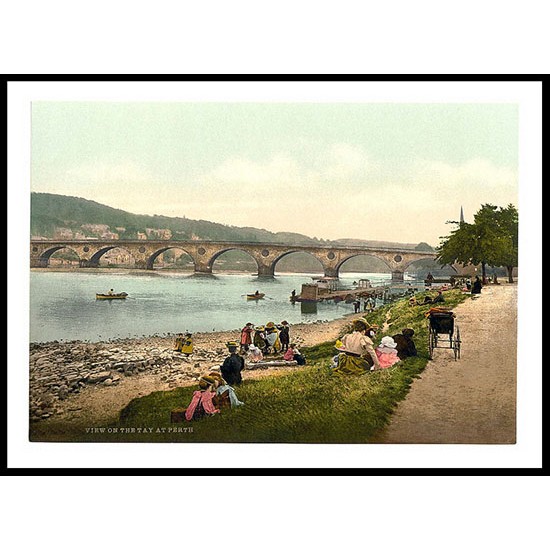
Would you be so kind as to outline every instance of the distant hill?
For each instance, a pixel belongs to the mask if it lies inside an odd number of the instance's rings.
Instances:
[[[31,237],[68,239],[99,238],[117,238],[121,240],[142,238],[155,239],[169,238],[173,240],[189,240],[194,239],[220,241],[278,242],[287,244],[316,245],[322,244],[361,245],[410,248],[416,248],[417,244],[376,241],[357,239],[339,239],[331,241],[290,232],[271,232],[267,230],[251,227],[238,227],[202,220],[194,220],[183,217],[173,217],[154,215],[140,215],[131,213],[82,198],[45,193],[31,193]],[[280,261],[281,268],[291,271],[318,271],[318,265],[315,259],[305,253],[290,255]],[[380,260],[364,256],[347,261],[345,267],[367,272],[386,271],[380,264]],[[232,253],[227,253],[226,260],[230,260]],[[255,262],[250,258],[252,269]],[[239,263],[242,268],[243,257]]]
[[[63,233],[62,229],[71,230],[75,239],[77,233],[87,237],[102,237],[91,228],[82,226],[99,225],[107,226],[109,231],[118,235],[120,239],[138,239],[138,232],[145,233],[147,229],[154,230],[170,230],[172,240],[187,240],[191,239],[266,242],[283,242],[291,244],[319,244],[320,240],[295,233],[274,233],[266,230],[249,227],[236,227],[203,220],[194,220],[183,217],[152,216],[134,214],[107,206],[90,200],[74,197],[43,193],[31,193],[31,235],[53,238]]]

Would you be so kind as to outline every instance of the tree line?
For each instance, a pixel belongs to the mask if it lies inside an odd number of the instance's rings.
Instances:
[[[442,264],[458,263],[464,265],[481,265],[483,281],[486,280],[486,266],[497,267],[505,267],[508,274],[508,281],[513,282],[513,268],[518,266],[518,212],[515,206],[510,204],[504,208],[489,204],[483,204],[480,209],[474,216],[474,223],[451,221],[447,222],[458,226],[447,236],[441,238],[440,244],[437,248],[437,261]]]

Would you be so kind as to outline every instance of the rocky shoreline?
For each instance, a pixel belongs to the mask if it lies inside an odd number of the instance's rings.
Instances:
[[[102,394],[101,389],[121,392],[123,387],[140,387],[140,384],[124,384],[130,380],[139,379],[147,382],[146,388],[152,391],[194,384],[202,374],[221,364],[228,352],[223,343],[239,338],[240,330],[196,334],[194,338],[194,353],[188,357],[174,350],[174,336],[154,336],[138,339],[122,339],[92,343],[83,341],[31,343],[29,356],[30,372],[29,418],[33,422],[59,417],[79,409],[77,401],[80,394]],[[299,346],[309,346],[335,338],[354,315],[348,315],[337,320],[293,325],[290,338]],[[126,390],[128,401],[134,397],[132,390]],[[269,371],[280,370],[286,367],[269,367]]]

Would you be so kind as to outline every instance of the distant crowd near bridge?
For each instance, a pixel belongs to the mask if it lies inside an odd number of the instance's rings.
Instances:
[[[435,259],[436,252],[412,250],[414,249],[359,246],[332,246],[292,245],[275,243],[206,241],[146,240],[51,240],[31,239],[30,248],[30,267],[35,268],[49,268],[51,256],[61,250],[69,250],[76,254],[80,268],[89,268],[100,267],[100,260],[108,251],[118,248],[126,250],[136,261],[128,268],[153,270],[156,258],[171,249],[182,250],[193,260],[195,273],[211,273],[214,262],[223,253],[233,250],[244,251],[256,260],[258,276],[274,277],[276,264],[284,257],[292,253],[303,252],[310,254],[319,261],[326,277],[338,277],[340,268],[348,259],[362,255],[374,256],[384,262],[391,272],[393,281],[402,281],[407,268],[416,261],[424,259]]]

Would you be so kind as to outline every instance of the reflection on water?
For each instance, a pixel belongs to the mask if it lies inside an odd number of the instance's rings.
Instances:
[[[317,312],[317,302],[302,302],[300,303],[301,309],[301,313],[304,314],[316,314]]]
[[[30,275],[30,341],[37,342],[60,340],[87,340],[94,341],[190,331],[197,332],[239,329],[246,323],[264,324],[270,321],[279,322],[284,319],[291,324],[335,319],[354,311],[351,304],[325,302],[293,304],[289,301],[292,290],[300,291],[302,283],[311,283],[311,276],[307,274],[278,275],[275,279],[258,277],[253,275],[218,274],[214,275],[175,273],[102,272],[88,273],[82,271],[66,272],[32,271]],[[341,277],[342,285],[350,287],[353,281],[365,275],[375,284],[389,281],[390,273],[358,274],[347,273]],[[128,292],[128,298],[124,300],[95,300],[95,294],[107,292],[111,287],[116,292]],[[246,300],[246,294],[257,291],[266,293],[262,300]]]

